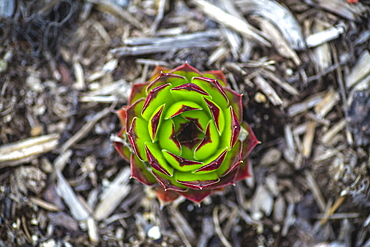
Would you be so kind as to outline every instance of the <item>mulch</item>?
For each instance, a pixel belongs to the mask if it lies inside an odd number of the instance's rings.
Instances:
[[[370,110],[370,1],[320,0],[293,1],[249,0],[178,0],[174,1],[158,0],[51,0],[6,0],[0,3],[0,195],[0,246],[236,246],[300,246],[361,247],[370,246],[370,178],[369,174]],[[153,190],[130,178],[129,166],[112,147],[112,140],[121,127],[114,111],[125,105],[133,83],[146,82],[156,65],[174,68],[186,62],[200,70],[222,70],[233,89],[243,94],[244,116],[261,142],[250,155],[253,176],[209,197],[199,206],[182,198],[161,208]]]

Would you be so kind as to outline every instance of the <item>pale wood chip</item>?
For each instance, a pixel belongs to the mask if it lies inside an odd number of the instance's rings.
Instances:
[[[354,212],[350,212],[346,213],[334,213],[329,216],[329,217],[325,214],[321,213],[316,216],[318,219],[327,218],[329,220],[347,219],[350,218],[358,218],[362,215],[360,213]]]
[[[346,127],[346,121],[347,120],[343,119],[337,123],[325,133],[324,134],[321,139],[321,142],[324,144],[328,144],[333,138],[336,135]]]
[[[290,106],[288,109],[288,116],[292,117],[306,111],[311,108],[317,105],[322,99],[325,93],[326,92],[321,92],[309,97],[309,98],[300,102]]]
[[[246,37],[246,38],[259,43],[265,46],[271,46],[269,42],[263,37],[260,31],[259,31],[244,20],[227,13],[218,7],[210,3],[203,0],[193,0],[194,3],[200,8],[202,12],[209,16],[213,20],[230,28],[240,33]]]
[[[100,200],[94,212],[94,216],[97,221],[102,220],[108,217],[117,207],[122,200],[127,196],[131,189],[131,186],[127,183],[129,182],[130,174],[131,173],[129,168],[123,168],[113,181],[109,184],[108,188],[104,191],[100,197]]]
[[[286,203],[284,197],[280,196],[276,199],[276,200],[274,204],[273,217],[276,222],[281,223],[284,221],[284,218],[286,210]]]
[[[350,88],[357,84],[365,78],[367,78],[370,74],[370,65],[369,67],[370,61],[370,52],[366,49],[360,56],[360,57],[357,61],[356,65],[354,66],[349,74],[345,79],[346,84],[347,88]]]
[[[73,83],[73,88],[77,90],[82,90],[84,89],[86,85],[85,83],[84,72],[82,67],[80,63],[76,57],[75,58],[73,63],[73,67],[76,80],[74,84]]]
[[[226,46],[220,46],[212,52],[208,59],[207,64],[207,65],[211,65],[217,61],[219,61],[225,58],[230,50],[225,47]]]
[[[343,196],[340,196],[334,204],[334,205],[330,207],[330,208],[327,213],[326,211],[325,217],[322,218],[320,222],[321,224],[322,225],[326,223],[329,218],[330,217],[331,217],[344,201],[344,199],[347,197]]]
[[[338,100],[339,102],[340,97],[338,92],[332,88],[330,88],[330,89],[320,102],[316,105],[314,109],[316,113],[319,118],[323,118],[325,117],[327,113],[329,113],[334,106],[337,105]]]
[[[0,148],[0,168],[10,166],[14,166],[26,163],[30,161],[36,157],[42,154],[52,151],[56,149],[58,145],[58,140],[60,136],[57,132],[53,134],[45,135],[37,137],[34,137],[3,145]]]
[[[103,38],[104,42],[105,45],[108,46],[112,44],[112,41],[108,33],[105,28],[100,22],[96,21],[94,21],[92,25],[95,29],[100,35]]]
[[[263,75],[274,82],[287,92],[292,95],[297,96],[299,95],[299,91],[287,82],[284,81],[280,79],[277,75],[272,72],[268,70],[264,70],[263,73]]]
[[[197,245],[197,247],[207,247],[209,239],[215,234],[215,231],[213,221],[211,217],[203,217],[202,222],[202,232],[199,238]]]
[[[282,5],[275,1],[263,0],[235,0],[236,4],[241,10],[244,14],[249,15],[255,15],[260,16],[268,20],[278,28],[282,35],[289,43],[292,48],[296,50],[305,50],[305,42],[302,33],[300,25],[290,10]]]
[[[77,221],[86,220],[89,216],[89,215],[88,211],[79,200],[75,193],[64,177],[60,171],[56,171],[57,177],[57,191],[61,198],[62,197],[64,201],[67,205],[74,219],[79,220]]]
[[[221,30],[226,38],[230,46],[230,49],[232,54],[235,59],[239,58],[240,54],[239,55],[240,48],[242,44],[242,39],[239,35],[238,33],[223,26],[221,26]],[[220,0],[221,9],[230,14],[243,20],[243,16],[236,9],[234,5],[233,1],[225,0]]]
[[[258,22],[261,27],[262,31],[267,34],[266,35],[277,51],[283,57],[292,59],[296,66],[299,66],[301,63],[301,61],[297,54],[291,47],[286,40],[281,34],[276,26],[268,20],[265,19],[257,16],[253,18]]]
[[[175,45],[176,43],[183,42],[197,42],[207,40],[214,38],[219,38],[221,34],[220,30],[216,29],[210,29],[210,30],[191,33],[165,37],[133,37],[124,39],[123,42],[126,45],[132,46],[153,45],[157,45],[157,46],[161,44],[170,45],[168,44]]]
[[[336,155],[340,152],[340,150],[334,149],[327,149],[329,150],[324,150],[326,151],[314,157],[313,161],[316,162],[320,162],[328,159]]]
[[[89,217],[87,220],[88,235],[90,240],[92,244],[95,244],[99,243],[100,239],[98,231],[98,227],[96,222],[93,218]]]
[[[79,101],[85,103],[90,102],[101,103],[105,103],[109,104],[115,102],[124,102],[127,100],[124,100],[116,96],[95,96],[85,95],[80,97]]]
[[[253,80],[253,81],[265,95],[266,95],[273,105],[278,106],[278,105],[282,105],[283,103],[282,99],[280,97],[269,83],[262,77],[258,75]]]
[[[287,208],[286,213],[286,214],[283,226],[281,233],[281,234],[283,237],[287,236],[290,226],[291,226],[296,222],[296,218],[294,216],[294,211],[295,205],[294,203],[290,203]]]
[[[60,211],[60,208],[56,205],[49,202],[47,202],[39,198],[35,197],[30,197],[29,199],[31,203],[32,203],[40,207],[45,209],[46,210],[55,212]]]
[[[157,15],[149,30],[149,33],[153,35],[156,31],[159,24],[162,20],[164,15],[165,6],[166,4],[166,0],[159,0],[158,7]]]
[[[268,216],[271,214],[273,207],[273,201],[274,203],[273,197],[270,192],[266,189],[264,185],[260,184],[257,188],[252,199],[251,200],[250,205],[251,217],[256,220],[261,220],[264,214]]]
[[[167,43],[162,43],[150,45],[146,45],[129,47],[122,47],[111,49],[110,51],[113,55],[120,56],[129,56],[149,54],[165,52],[175,49],[175,50],[189,48],[202,48],[207,49],[217,47],[221,45],[221,43],[217,41],[191,41],[193,42],[185,41],[181,41],[179,42],[173,43],[170,45]]]
[[[283,154],[285,159],[290,163],[294,163],[296,155],[296,148],[295,146],[294,139],[291,127],[290,125],[285,125],[284,129],[285,137],[286,148],[284,150]]]
[[[309,158],[311,154],[313,141],[315,136],[316,122],[314,121],[308,121],[306,132],[302,143],[302,154],[304,158]]]
[[[315,180],[315,179],[310,171],[306,170],[305,172],[305,176],[308,187],[311,191],[318,206],[322,212],[324,212],[326,207],[326,203],[323,195],[320,189],[320,188]]]
[[[343,33],[344,33],[346,26],[343,24],[339,25],[336,25],[338,26],[309,35],[306,39],[306,43],[308,47],[315,47],[330,41],[336,39]]]
[[[308,4],[314,5],[313,6],[322,8],[345,18],[355,21],[360,19],[362,15],[364,15],[367,10],[367,8],[359,2],[358,4],[350,4],[346,1],[330,0],[306,0],[304,1]]]
[[[332,65],[332,53],[333,51],[328,43],[323,43],[323,44],[316,46],[318,47],[313,48],[313,58],[316,69],[321,73],[322,73]],[[312,26],[312,32],[315,33],[319,33],[325,30],[327,24],[322,21],[314,19]]]
[[[156,66],[161,66],[165,67],[169,66],[169,63],[165,61],[155,60],[151,59],[147,59],[139,58],[141,59],[136,59],[136,63],[140,64]]]

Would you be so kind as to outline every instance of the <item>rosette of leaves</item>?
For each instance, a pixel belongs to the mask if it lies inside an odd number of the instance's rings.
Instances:
[[[214,192],[245,178],[250,176],[249,167],[247,156],[258,142],[249,125],[243,121],[242,95],[229,88],[224,75],[221,71],[215,71],[201,72],[186,63],[173,70],[159,67],[153,72],[152,81],[133,85],[128,105],[117,111],[122,127],[114,144],[117,150],[123,158],[130,162],[132,177],[146,185],[154,187],[159,199],[162,203],[172,201],[180,195],[199,204],[206,197]]]

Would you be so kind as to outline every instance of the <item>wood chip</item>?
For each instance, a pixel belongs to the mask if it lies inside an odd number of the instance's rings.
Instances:
[[[124,10],[118,5],[113,2],[114,1],[106,0],[88,0],[86,1],[95,4],[101,9],[104,11],[111,13],[121,18],[131,24],[140,29],[144,28],[143,27],[142,23],[140,22],[135,18],[128,12]]]
[[[324,134],[321,138],[321,142],[324,144],[328,144],[333,138],[335,136],[346,127],[346,121],[347,120],[343,119],[337,123],[325,133]]]
[[[56,212],[60,210],[60,208],[56,205],[45,201],[39,198],[35,197],[30,197],[29,199],[31,203],[32,203],[40,207],[45,209],[46,210]]]
[[[85,84],[84,72],[82,67],[80,63],[77,58],[75,58],[73,64],[74,73],[76,80],[74,84],[73,83],[73,88],[77,90],[82,90],[84,89],[86,85]]]
[[[326,94],[322,100],[316,105],[314,109],[317,115],[317,117],[322,118],[323,118],[327,115],[326,114],[330,112],[332,108],[336,105],[340,98],[339,93],[332,88],[326,93]]]
[[[317,47],[313,48],[313,59],[316,65],[316,68],[319,73],[322,73],[332,65],[332,51],[333,53],[336,51],[333,51],[328,43],[323,43],[323,44],[317,46]],[[319,33],[325,30],[326,26],[326,23],[322,23],[324,22],[319,20],[314,20],[312,26],[312,32],[315,33]]]
[[[309,98],[298,103],[290,106],[288,109],[288,114],[291,118],[292,117],[306,111],[311,108],[317,105],[322,99],[325,93],[323,92],[321,92],[309,97]]]
[[[200,8],[202,12],[209,16],[213,20],[230,28],[240,33],[246,37],[246,38],[259,43],[265,46],[271,46],[269,42],[263,37],[259,31],[244,20],[229,14],[223,11],[223,10],[212,4],[203,0],[193,0],[196,6]]]
[[[318,46],[322,44],[338,38],[342,33],[344,33],[346,26],[343,24],[342,24],[335,27],[319,32],[309,35],[306,39],[306,43],[309,48]]]
[[[338,15],[353,21],[358,20],[360,19],[363,14],[365,14],[366,8],[361,4],[350,4],[346,1],[330,0],[305,0],[305,2],[312,5],[317,7],[322,8],[332,13],[334,13]]]
[[[324,212],[326,207],[326,203],[321,191],[312,174],[310,171],[306,170],[305,172],[305,176],[307,184],[313,195],[318,206],[322,212]]]
[[[275,1],[263,0],[236,0],[236,4],[241,10],[244,14],[249,15],[255,15],[260,16],[265,19],[270,21],[274,25],[278,28],[284,38],[288,41],[292,49],[299,50],[305,50],[305,42],[302,33],[301,28],[299,24],[290,10],[284,6]]]
[[[283,57],[292,59],[292,60],[296,66],[298,66],[302,63],[296,52],[294,51],[286,40],[281,34],[276,26],[268,20],[265,19],[260,17],[254,17],[254,19],[258,22],[261,27],[262,31],[268,36],[270,41],[273,45],[277,52]]]
[[[100,112],[96,113],[93,118],[88,121],[85,125],[66,142],[65,142],[61,148],[61,152],[63,153],[67,150],[73,145],[79,141],[86,136],[100,119],[104,117],[111,112],[111,109],[110,108],[106,108]]]
[[[325,217],[322,218],[320,222],[322,225],[326,223],[329,218],[330,217],[331,217],[344,201],[346,197],[344,196],[340,196],[337,200],[332,207],[331,206],[329,210],[326,214]]]
[[[130,191],[132,187],[127,183],[129,182],[130,174],[131,173],[129,168],[123,168],[119,173],[113,181],[109,184],[108,188],[104,191],[100,197],[100,200],[94,212],[94,216],[97,221],[102,220],[108,217],[117,207]]]
[[[313,141],[314,139],[315,134],[316,122],[314,121],[308,121],[306,132],[302,143],[302,154],[304,158],[309,158],[311,154]]]
[[[294,143],[294,139],[291,127],[290,125],[286,125],[284,129],[285,137],[286,148],[284,150],[283,155],[284,153],[284,158],[290,163],[294,163],[296,155],[296,148]]]
[[[348,76],[346,77],[345,81],[347,88],[350,88],[357,84],[362,80],[367,77],[370,73],[370,65],[369,67],[370,61],[370,52],[366,49],[360,56],[356,64],[352,69]]]
[[[282,230],[281,234],[283,237],[287,236],[290,226],[291,226],[295,223],[296,219],[294,216],[294,211],[295,205],[294,203],[290,203],[287,208],[286,213],[286,214]]]
[[[88,235],[90,240],[92,244],[96,244],[99,243],[100,240],[98,231],[98,227],[95,220],[93,218],[89,217],[87,220]]]
[[[279,86],[283,89],[290,94],[294,96],[298,96],[299,95],[299,91],[290,84],[289,83],[282,80],[274,73],[268,70],[264,70],[263,73],[264,76],[269,79],[276,83]]]
[[[45,135],[37,137],[33,137],[16,142],[3,145],[0,148],[0,168],[18,165],[26,163],[38,156],[44,153],[49,152],[56,149],[58,145],[59,133],[55,133],[53,134]]]
[[[71,187],[60,171],[57,171],[57,190],[58,194],[62,197],[64,201],[67,205],[70,210],[72,217],[78,221],[85,220],[89,217],[89,215],[88,211],[79,200]]]
[[[116,56],[129,56],[149,54],[167,52],[175,49],[176,50],[188,48],[202,48],[207,49],[217,47],[221,45],[221,43],[217,41],[194,41],[190,42],[186,41],[180,41],[182,42],[177,42],[170,45],[167,43],[162,43],[150,45],[146,45],[129,47],[130,46],[115,48],[110,50],[111,53]]]
[[[268,216],[271,214],[273,207],[273,203],[274,201],[272,195],[266,189],[264,185],[258,185],[258,186],[254,195],[251,201],[250,209],[251,213],[251,217],[256,220],[258,220],[262,219],[263,215],[264,214]]]
[[[278,106],[283,104],[283,101],[273,88],[264,78],[260,76],[256,76],[253,81],[265,95],[266,95],[273,105]]]

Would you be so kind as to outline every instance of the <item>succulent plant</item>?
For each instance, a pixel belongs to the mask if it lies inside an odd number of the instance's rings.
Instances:
[[[116,149],[130,164],[132,176],[143,184],[154,187],[158,197],[162,203],[173,201],[180,195],[199,204],[206,197],[215,191],[221,190],[226,186],[250,176],[249,166],[247,156],[258,142],[250,127],[242,118],[242,95],[237,93],[228,87],[224,74],[220,71],[201,72],[186,63],[172,70],[161,67],[156,68],[149,82],[133,85],[131,94],[128,101],[128,105],[117,111],[122,127],[114,143]]]

